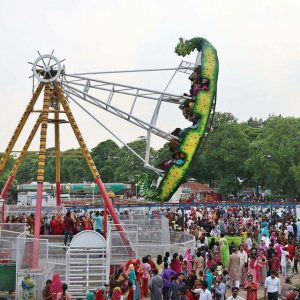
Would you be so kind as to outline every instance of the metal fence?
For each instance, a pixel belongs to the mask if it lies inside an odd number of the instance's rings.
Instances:
[[[136,224],[138,227],[138,244],[147,243],[150,241],[154,244],[168,244],[170,240],[169,227],[169,222],[167,218],[163,216],[159,218],[136,218],[133,220],[123,220],[121,224]]]
[[[36,207],[34,206],[27,206],[9,205],[5,205],[5,217],[14,215],[17,216],[24,214],[28,214],[26,215],[33,213],[34,215]],[[44,215],[46,214],[51,215],[62,214],[66,213],[66,209],[62,206],[58,207],[59,206],[43,206],[41,209],[42,214]]]
[[[196,247],[196,244],[195,237],[192,235],[181,232],[171,231],[170,234],[170,248],[169,253],[170,251],[171,255],[174,253],[178,253],[184,255],[187,250],[191,249],[193,254]]]
[[[131,224],[135,224],[139,227],[137,228],[138,234],[137,232],[138,238],[136,245],[134,240],[132,242],[137,252],[137,256],[141,258],[147,255],[152,255],[150,256],[155,257],[159,254],[164,255],[164,253],[168,251],[171,255],[175,253],[185,254],[186,250],[190,248],[193,252],[196,245],[194,236],[180,232],[170,231],[169,226],[169,219],[163,216],[152,218],[145,216],[144,218],[136,217],[132,220],[122,220],[122,226]],[[126,227],[124,227],[127,235]]]
[[[16,260],[17,239],[20,235],[25,233],[26,225],[27,224],[19,223],[1,223],[0,226],[0,263],[5,264],[9,264],[13,263],[13,265],[16,261]]]
[[[16,285],[17,299],[26,299],[32,297],[35,299],[42,299],[42,291],[45,284],[45,280],[48,279],[48,240],[41,239],[37,239],[29,237],[24,233],[17,238],[16,266]],[[35,253],[38,256],[34,256]],[[34,264],[37,262],[37,265]]]
[[[117,265],[126,263],[129,259],[136,259],[138,256],[138,225],[134,224],[119,224],[123,227],[123,231],[117,231],[117,224],[110,223],[110,243],[111,251],[110,249],[111,257],[111,264]]]
[[[26,224],[24,223],[0,223],[0,233],[1,235],[1,230],[4,230],[13,231],[17,233],[21,233],[25,231],[26,229]]]

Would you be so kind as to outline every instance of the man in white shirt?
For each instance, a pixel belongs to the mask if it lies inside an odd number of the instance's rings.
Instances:
[[[211,292],[207,289],[208,285],[207,281],[203,281],[202,284],[202,288],[198,289],[196,289],[192,290],[193,293],[198,294],[200,295],[200,299],[203,300],[212,300],[212,296]]]
[[[251,249],[253,245],[253,242],[251,236],[250,232],[249,234],[248,232],[248,237],[246,241],[247,246],[248,250],[252,250]]]
[[[262,235],[261,240],[265,242],[266,247],[269,248],[270,240],[265,233],[264,235],[263,233],[263,237]]]
[[[227,298],[227,300],[245,300],[245,299],[239,296],[238,297],[239,288],[237,287],[232,287],[231,292],[232,290],[232,295]]]
[[[280,221],[275,224],[275,229],[278,230],[279,230],[282,225],[282,223]]]
[[[265,281],[265,299],[267,294],[268,298],[268,300],[278,300],[279,295],[281,292],[281,290],[280,281],[278,277],[276,277],[276,271],[274,270],[271,271],[271,276],[267,277]]]
[[[241,279],[241,283],[243,284],[245,280],[245,269],[248,262],[248,257],[247,253],[244,249],[242,245],[241,245],[238,252],[238,256],[240,257],[240,269]]]
[[[289,256],[289,252],[288,252],[286,247],[284,247],[281,252],[281,260],[280,262],[282,274],[284,276],[288,275],[286,273],[286,267],[287,257]]]
[[[189,229],[190,228],[194,222],[192,218],[191,218],[187,221],[187,225]]]
[[[292,223],[290,222],[287,226],[287,230],[289,235],[292,237],[294,237],[294,229]]]
[[[196,213],[196,218],[197,220],[200,216],[200,220],[202,217],[202,215],[199,209],[200,208],[197,208]]]

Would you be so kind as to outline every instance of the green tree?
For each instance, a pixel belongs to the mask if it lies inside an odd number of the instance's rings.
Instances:
[[[10,175],[10,173],[14,165],[15,159],[14,160],[13,156],[9,156],[8,160],[2,173],[1,175],[0,173],[0,190],[2,190],[7,180]],[[0,158],[2,157],[3,153],[0,153]]]
[[[118,167],[116,168],[115,175],[116,180],[126,182],[128,182],[137,176],[142,173],[148,173],[152,178],[156,178],[155,173],[145,168],[143,162],[139,159],[131,152],[124,146],[120,150],[120,157],[118,161]],[[141,137],[136,140],[127,144],[134,150],[143,158],[145,157],[146,141],[145,137]],[[152,147],[150,150],[150,164],[153,164],[156,157],[156,152]]]
[[[262,131],[258,136],[255,142],[257,146],[257,157],[255,161],[253,155],[247,162],[248,169],[252,170],[260,184],[265,189],[271,188],[274,194],[293,196],[297,191],[297,170],[300,163],[300,119],[298,118],[275,116],[270,116],[266,121]]]
[[[27,182],[36,181],[37,179],[38,158],[38,154],[35,152],[27,152],[21,165],[16,175],[16,179],[19,183],[23,183]]]
[[[107,140],[100,143],[94,148],[92,149],[91,154],[96,165],[100,173],[101,177],[104,182],[113,182],[120,176],[116,172],[120,162],[120,149],[118,145],[114,141],[110,140]]]
[[[213,122],[211,130],[206,141],[204,141],[197,151],[195,158],[188,173],[188,177],[196,178],[198,181],[207,183],[211,186],[219,189],[219,191],[225,194],[234,192],[235,194],[240,188],[238,178],[244,178],[248,175],[244,167],[244,162],[247,157],[248,153],[249,142],[247,136],[242,129],[236,118],[230,113],[216,113]]]

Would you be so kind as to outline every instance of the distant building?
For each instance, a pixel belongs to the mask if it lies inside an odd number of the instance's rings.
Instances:
[[[205,196],[209,194],[213,193],[213,189],[207,184],[203,184],[198,182],[193,178],[189,178],[188,182],[184,183],[180,186],[181,192],[181,200],[185,201],[188,200],[194,201],[204,200]]]

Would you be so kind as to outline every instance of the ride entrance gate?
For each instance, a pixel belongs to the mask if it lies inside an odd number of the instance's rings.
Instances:
[[[109,282],[110,258],[110,236],[107,240],[100,234],[91,230],[79,232],[72,240],[66,255],[66,279],[71,295],[75,298],[84,298],[88,289],[94,291],[98,288]]]

